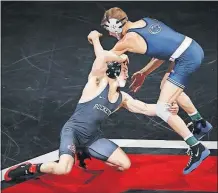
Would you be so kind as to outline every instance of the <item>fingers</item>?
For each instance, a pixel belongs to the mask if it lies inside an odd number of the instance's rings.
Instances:
[[[89,43],[92,44],[93,44],[91,39],[88,38]]]
[[[131,78],[131,82],[132,81],[136,78],[137,73],[134,73]]]
[[[135,88],[133,92],[138,92],[138,90],[142,87],[140,86],[139,86]]]
[[[131,77],[131,81],[133,81],[135,79],[135,75],[134,73]]]
[[[177,114],[179,110],[179,105],[178,107],[177,103],[172,103],[171,107],[169,109],[170,112],[175,115]]]
[[[129,59],[128,56],[125,62],[126,65],[130,64],[129,63]]]
[[[90,44],[93,44],[92,40],[103,36],[104,35],[98,32],[99,31],[93,30],[95,31],[91,31],[88,36],[88,40]]]
[[[131,89],[130,92],[135,92],[133,93],[139,92],[137,91],[141,88],[141,84],[140,86],[136,85],[133,84],[135,83],[132,83],[129,88]]]
[[[120,62],[129,62],[129,59],[127,55],[123,54],[120,56],[120,57],[122,61]]]
[[[134,85],[136,80],[136,79],[134,79],[129,87],[131,90]]]

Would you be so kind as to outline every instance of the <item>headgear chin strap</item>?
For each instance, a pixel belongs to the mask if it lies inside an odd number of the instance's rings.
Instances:
[[[117,62],[108,62],[108,68],[106,72],[107,76],[112,79],[115,79],[120,75],[121,71],[121,64]]]
[[[106,17],[106,22],[105,22],[102,24],[105,29],[113,33],[117,33],[118,34],[122,33],[123,28],[122,30],[122,28],[125,24],[127,21],[123,23],[121,22],[126,19],[128,20],[127,17],[125,17],[119,20],[114,18],[108,19],[108,17]]]

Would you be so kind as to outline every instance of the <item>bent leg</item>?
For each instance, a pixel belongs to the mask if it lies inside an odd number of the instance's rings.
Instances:
[[[73,166],[75,158],[76,148],[76,132],[73,128],[72,124],[69,122],[67,122],[62,129],[60,139],[59,155],[60,159],[59,159],[58,163],[54,162],[43,163],[40,168],[40,172],[44,173],[48,173],[57,175],[61,175],[68,174],[71,170]]]
[[[178,97],[176,101],[179,106],[187,113],[192,121],[188,125],[189,130],[191,130],[196,138],[199,140],[205,136],[205,135],[211,131],[213,127],[212,126],[209,122],[202,118],[200,114],[192,102],[188,95],[185,94],[187,93],[182,92]],[[162,88],[166,81],[170,73],[166,73],[161,83],[160,89],[162,89]]]
[[[41,163],[37,164],[25,163],[19,165],[15,167],[10,168],[6,173],[5,176],[6,181],[8,181],[16,179],[22,176],[29,175],[31,175],[35,173],[46,173],[50,174],[61,175],[68,174],[71,170],[74,163],[74,159],[76,150],[75,143],[75,133],[73,129],[70,125],[65,124],[65,125],[62,129],[61,136],[59,152],[59,156],[60,158],[58,163],[54,162]]]
[[[189,57],[189,55],[193,56],[192,51],[186,53],[187,57],[178,60],[173,72],[171,72],[169,76],[163,85],[161,91],[159,99],[157,105],[157,115],[169,124],[184,140],[191,149],[191,156],[189,161],[183,172],[185,175],[191,172],[199,166],[203,160],[209,156],[210,152],[207,148],[202,145],[193,135],[188,128],[182,119],[177,115],[171,115],[168,110],[168,105],[170,105],[173,101],[177,101],[179,97],[183,91],[187,82],[188,77],[192,72],[198,68],[200,64],[198,61],[201,61],[201,57],[199,60],[195,58]]]
[[[193,62],[191,57],[189,61],[189,59],[183,59],[177,60],[175,65],[173,69],[167,79],[163,84],[162,87],[158,101],[158,105],[160,106],[160,109],[162,109],[161,114],[166,114],[168,115],[166,119],[165,120],[177,133],[185,139],[189,136],[191,136],[191,132],[190,131],[182,119],[177,115],[171,115],[164,106],[166,106],[166,104],[170,105],[172,102],[177,101],[179,97],[183,92],[184,89],[186,85],[191,72],[199,66],[199,63],[195,63],[195,59]],[[166,75],[165,78],[166,80]]]
[[[107,163],[108,163],[118,167],[118,170],[123,171],[129,169],[131,165],[131,161],[130,160],[124,151],[119,147],[112,153],[112,155],[108,158]]]
[[[64,155],[61,155],[58,163],[54,162],[43,163],[40,168],[40,172],[45,173],[59,175],[64,175],[70,173],[74,163],[74,157],[71,157],[73,156],[66,154],[62,154]]]
[[[178,96],[176,101],[181,108],[188,114],[189,114],[189,115],[194,113],[198,111],[197,110],[189,97],[183,92]],[[162,88],[165,83],[167,79],[170,74],[170,72],[167,72],[161,82],[160,88],[162,91]]]
[[[118,147],[118,145],[109,140],[105,138],[100,138],[102,139],[99,139],[93,143],[88,147],[88,150],[91,156],[95,158],[103,161],[107,164],[111,166],[117,167],[119,170],[123,171],[129,169],[131,163],[128,157],[120,147]]]

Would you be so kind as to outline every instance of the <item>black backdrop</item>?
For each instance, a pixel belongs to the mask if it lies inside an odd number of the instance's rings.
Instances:
[[[2,125],[1,129],[2,143],[2,169],[20,162],[51,151],[57,149],[59,144],[59,133],[62,126],[72,113],[85,83],[94,58],[93,48],[88,44],[87,35],[93,29],[102,30],[99,25],[105,9],[115,6],[119,6],[125,10],[132,21],[148,16],[161,20],[178,31],[191,37],[201,44],[205,52],[205,59],[201,68],[193,76],[186,91],[204,117],[213,123],[215,129],[206,140],[217,140],[217,31],[216,2],[86,2],[2,2],[2,72]],[[122,110],[110,118],[104,125],[103,130],[107,138],[157,139],[179,140],[180,138],[158,118],[150,118],[139,115],[135,115]],[[159,95],[159,85],[167,67],[167,63],[146,79],[142,89],[133,96],[149,103],[155,102]],[[142,55],[129,54],[131,62],[129,66],[130,75],[141,68],[148,62],[149,58]],[[102,39],[103,48],[110,49],[116,40],[106,35]],[[181,109],[180,114],[185,120],[189,121],[187,116]]]

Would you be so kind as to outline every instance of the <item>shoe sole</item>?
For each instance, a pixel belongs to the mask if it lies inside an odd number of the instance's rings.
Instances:
[[[203,151],[201,156],[200,160],[192,165],[188,170],[184,171],[183,170],[183,174],[188,174],[193,171],[210,155],[210,150],[207,149]]]
[[[208,131],[208,132],[199,137],[196,136],[198,135],[193,135],[199,140],[200,140],[212,131],[213,127],[211,127]]]

